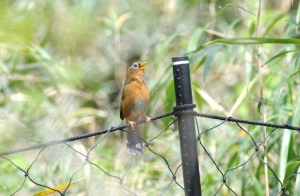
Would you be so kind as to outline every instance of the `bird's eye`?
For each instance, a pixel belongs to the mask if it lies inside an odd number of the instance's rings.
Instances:
[[[131,67],[135,69],[137,69],[139,67],[138,64],[139,63],[134,63]]]

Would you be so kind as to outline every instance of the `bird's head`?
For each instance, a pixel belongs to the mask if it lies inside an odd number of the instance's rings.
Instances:
[[[132,76],[136,76],[143,77],[144,75],[144,70],[147,66],[146,67],[146,62],[136,62],[134,63],[130,66],[128,70],[128,74]]]

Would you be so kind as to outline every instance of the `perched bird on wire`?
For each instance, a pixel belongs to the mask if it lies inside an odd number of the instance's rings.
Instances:
[[[128,129],[129,133],[126,133],[127,145],[127,149],[130,155],[135,156],[140,156],[143,152],[143,141],[141,137],[140,127],[134,123],[142,118],[146,118],[145,119],[148,124],[151,120],[145,113],[148,107],[149,103],[149,91],[144,81],[144,69],[148,66],[145,66],[146,62],[137,62],[132,64],[132,65],[128,70],[125,81],[121,98],[120,105],[120,117],[122,120],[125,118],[127,124],[130,124],[130,127]]]

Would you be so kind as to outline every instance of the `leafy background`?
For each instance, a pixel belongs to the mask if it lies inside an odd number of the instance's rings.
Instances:
[[[0,5],[0,122],[0,151],[10,150],[91,132],[123,124],[119,118],[119,100],[127,68],[135,61],[147,61],[146,80],[151,92],[151,104],[147,114],[151,116],[170,111],[175,104],[171,60],[173,56],[189,55],[194,101],[199,112],[262,121],[261,102],[266,103],[266,122],[299,125],[299,51],[297,39],[299,35],[299,1],[284,1],[276,0],[262,1],[262,9],[258,8],[258,1],[217,0],[125,1],[114,0],[106,1],[53,0],[49,1],[33,0],[1,0]],[[253,153],[254,147],[250,139],[238,127],[231,123],[226,124],[203,135],[201,139],[211,155],[223,171],[242,163]],[[66,146],[60,145],[45,149],[31,171],[30,176],[37,181],[52,187],[67,183],[72,175],[83,163],[83,158]],[[136,162],[126,175],[124,186],[139,195],[158,195],[165,189],[172,177],[164,161],[146,150],[145,154]],[[297,169],[299,162],[299,134],[288,130],[277,130],[267,141],[268,151],[267,156],[269,164],[284,182]],[[126,153],[124,133],[116,132],[108,135],[92,152],[90,158],[102,168],[115,175],[122,176],[133,159]],[[243,167],[227,175],[227,182],[238,195],[261,195],[265,193],[263,165],[256,156]],[[96,195],[111,194],[118,185],[118,181],[104,174],[98,169],[87,164],[75,178],[87,177],[67,192],[71,195]],[[150,147],[167,158],[173,171],[181,163],[177,127],[172,125]],[[202,195],[213,195],[222,183],[222,178],[200,146],[199,153]],[[0,195],[10,195],[21,186],[25,175],[4,159],[0,159]],[[165,128],[174,118],[170,117],[144,126],[144,138],[148,140]],[[29,167],[39,151],[35,150],[8,156],[18,166],[24,169]],[[100,137],[70,143],[74,148],[82,152],[89,150]],[[43,189],[27,181],[17,195],[30,195]],[[258,142],[262,140],[262,128],[255,126],[244,126]],[[269,172],[269,185],[271,194],[280,191],[280,186],[275,177]],[[257,37],[258,13],[260,13],[260,39],[240,44],[241,40],[231,38]],[[183,191],[174,183],[163,195],[183,195]],[[219,122],[200,118],[201,130],[206,130]],[[260,50],[261,73],[263,84],[259,85],[259,77],[256,44],[262,44]],[[297,194],[298,181],[294,177],[287,187],[290,194]],[[218,195],[233,195],[224,186]],[[177,176],[178,182],[182,184],[182,174],[179,169]],[[127,195],[121,188],[116,195]],[[260,95],[259,90],[263,89],[263,101]],[[295,39],[282,41],[282,37]]]

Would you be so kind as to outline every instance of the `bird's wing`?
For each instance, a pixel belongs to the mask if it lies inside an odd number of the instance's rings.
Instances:
[[[122,121],[124,118],[123,109],[125,101],[125,92],[124,94],[125,84],[122,92],[122,94],[120,104],[120,117]]]

